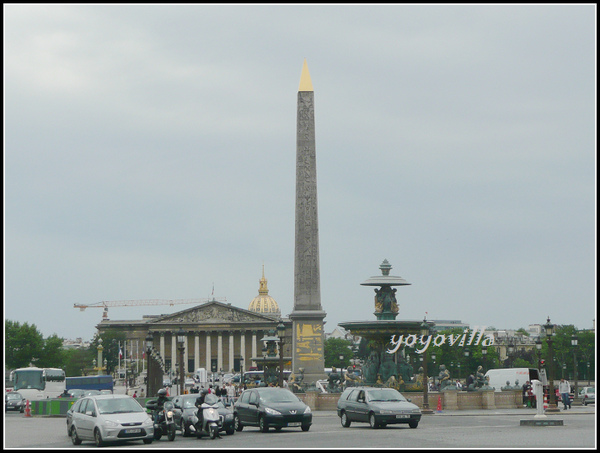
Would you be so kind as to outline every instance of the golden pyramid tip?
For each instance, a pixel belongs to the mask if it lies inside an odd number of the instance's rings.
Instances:
[[[301,76],[300,83],[298,91],[314,91],[307,64],[306,57],[304,60]]]

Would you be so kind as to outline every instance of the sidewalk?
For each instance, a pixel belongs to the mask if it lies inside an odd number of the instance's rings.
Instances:
[[[435,411],[430,415],[423,415],[423,417],[438,416],[496,416],[500,415],[505,416],[507,415],[512,416],[533,417],[537,414],[537,410],[533,408],[517,408],[515,409],[495,409],[491,410],[485,409],[463,410],[443,410],[440,412]],[[548,417],[581,415],[586,414],[595,414],[595,405],[589,405],[587,406],[575,406],[571,409],[565,410],[560,409],[560,412],[550,414],[546,414]],[[337,416],[336,411],[312,411],[313,417],[330,416]]]

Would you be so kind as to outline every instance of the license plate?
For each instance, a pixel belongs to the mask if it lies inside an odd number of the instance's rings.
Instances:
[[[410,418],[410,415],[406,414],[397,414],[396,417],[397,418],[405,419],[406,418]]]
[[[288,424],[289,427],[294,427],[301,426],[301,422],[291,422],[289,423]]]
[[[141,429],[140,428],[136,428],[134,429],[126,429],[125,432],[127,434],[141,433]]]

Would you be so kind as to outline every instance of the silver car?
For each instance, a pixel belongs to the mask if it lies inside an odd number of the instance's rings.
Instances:
[[[409,401],[399,392],[391,388],[349,387],[341,395],[337,404],[337,413],[340,418],[342,426],[346,428],[350,426],[352,422],[365,422],[370,424],[371,428],[384,427],[389,424],[408,424],[410,428],[416,428],[421,418],[421,411],[419,407]]]
[[[67,430],[73,444],[78,446],[83,441],[94,441],[97,446],[102,446],[109,442],[133,440],[142,440],[146,444],[152,443],[154,434],[153,421],[142,406],[133,397],[126,395],[115,394],[111,395],[97,395],[81,398],[70,408],[67,414]]]
[[[579,392],[579,397],[581,398],[583,406],[587,406],[587,404],[595,404],[595,387],[583,387]]]

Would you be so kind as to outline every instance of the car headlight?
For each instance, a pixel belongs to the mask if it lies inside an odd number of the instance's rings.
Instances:
[[[120,426],[120,424],[115,422],[111,420],[106,420],[105,423],[107,427],[111,427],[112,428]]]
[[[396,411],[388,410],[380,410],[379,413],[382,414],[394,414],[395,412]]]
[[[144,426],[153,426],[153,422],[152,419],[148,418],[141,424]]]
[[[413,409],[412,412],[413,413],[417,413],[417,414],[421,413],[421,411],[418,407],[417,409]]]
[[[307,414],[311,413],[312,412],[310,407],[307,405],[305,410],[304,413]]]
[[[272,415],[281,415],[281,412],[278,411],[274,409],[266,407],[265,410],[266,413]]]
[[[225,416],[225,420],[232,420],[234,417],[234,415],[232,414],[226,414]]]

